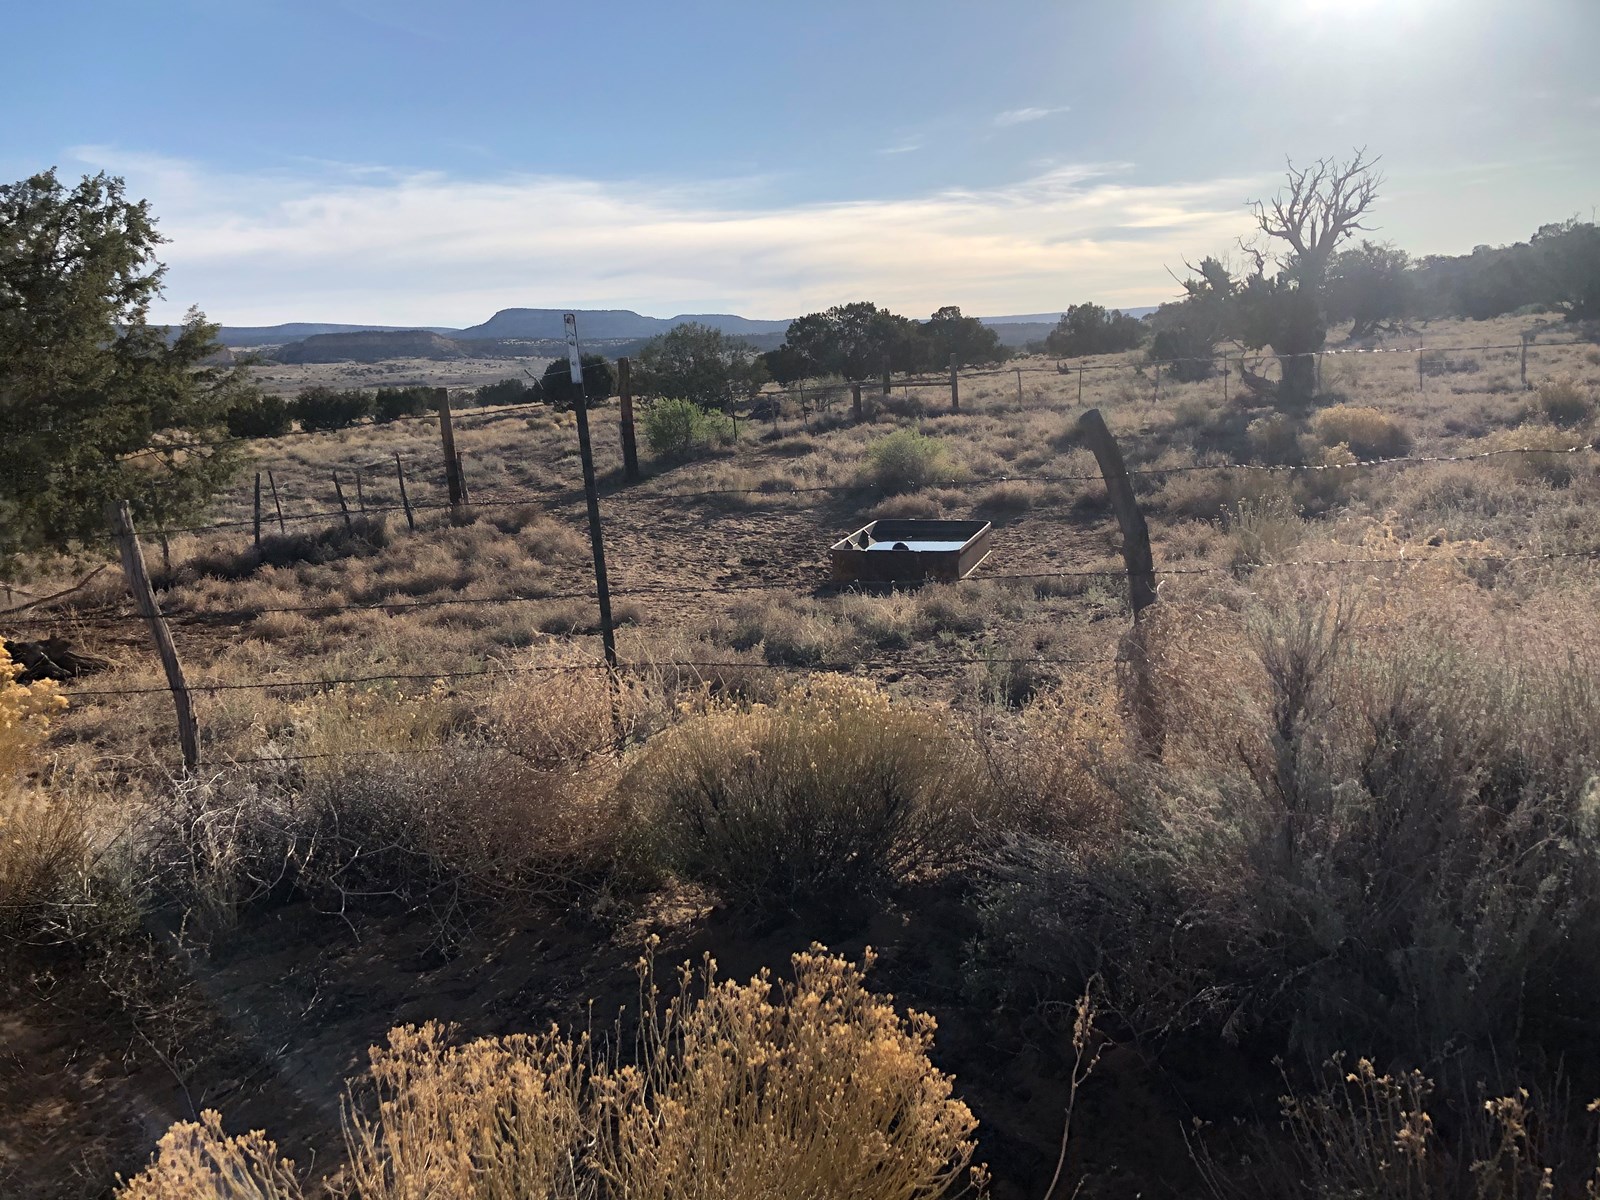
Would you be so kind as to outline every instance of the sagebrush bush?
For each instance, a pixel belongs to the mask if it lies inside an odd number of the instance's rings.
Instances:
[[[185,912],[196,929],[226,930],[249,907],[304,899],[350,911],[401,904],[435,916],[447,933],[484,906],[509,907],[553,899],[579,904],[628,867],[616,799],[612,694],[602,670],[531,672],[508,682],[477,712],[441,693],[408,698],[343,687],[290,707],[288,727],[257,756],[289,755],[284,765],[183,781],[143,821],[136,844],[147,874],[156,881],[156,900]],[[644,701],[626,688],[618,700],[624,730],[639,728],[645,719]],[[299,766],[294,755],[311,755],[315,765]]]
[[[869,480],[890,494],[916,491],[933,484],[951,481],[955,468],[947,447],[941,440],[908,428],[898,430],[871,444],[867,450]]]
[[[1547,419],[1557,426],[1568,427],[1583,423],[1595,414],[1597,405],[1595,393],[1570,374],[1541,382],[1537,390],[1537,402],[1540,410]]]
[[[1231,565],[1237,570],[1285,560],[1290,552],[1304,540],[1308,533],[1308,525],[1287,496],[1277,494],[1255,501],[1240,499],[1224,515],[1225,526],[1235,542]]]
[[[372,1048],[368,1074],[354,1083],[344,1122],[348,1162],[333,1187],[366,1200],[683,1200],[816,1200],[820,1197],[933,1200],[952,1194],[968,1175],[976,1120],[929,1058],[935,1022],[916,1011],[903,1016],[866,988],[863,969],[816,946],[791,958],[795,982],[778,984],[764,971],[745,984],[718,981],[709,958],[699,973],[683,967],[677,993],[661,1007],[651,970],[642,964],[638,1061],[624,1063],[583,1035],[569,1037],[556,1030],[452,1044],[448,1030],[435,1023],[393,1029],[386,1046]],[[309,1191],[261,1132],[230,1139],[215,1111],[179,1124],[162,1139],[152,1164],[117,1193],[126,1200],[298,1200]]]
[[[871,682],[824,675],[788,691],[773,705],[717,705],[650,740],[627,772],[623,787],[649,851],[667,868],[714,887],[731,905],[772,915],[808,911],[849,917],[910,872],[951,862],[984,803],[983,779],[972,751],[941,716],[891,699]]]
[[[1410,453],[1412,441],[1409,433],[1399,421],[1377,408],[1339,404],[1319,411],[1312,419],[1312,430],[1317,439],[1328,447],[1344,445],[1359,459],[1368,460],[1401,457]]]
[[[1163,639],[1200,636],[1170,619],[1150,627],[1149,651],[1164,700],[1162,762],[1133,765],[1116,782],[1131,834],[1113,853],[1087,856],[1072,846],[1021,843],[996,871],[979,961],[1003,961],[1001,990],[1024,991],[1050,978],[1060,1000],[1101,969],[1125,1017],[1151,1031],[1211,1022],[1228,1037],[1265,1030],[1270,1043],[1320,1055],[1354,1043],[1385,1054],[1478,1053],[1530,1041],[1549,1056],[1579,1053],[1562,1030],[1600,982],[1600,687],[1587,660],[1514,662],[1466,653],[1444,628],[1380,640],[1353,637],[1350,611],[1311,596],[1260,609],[1232,650],[1218,644],[1218,625],[1168,659]]]
[[[1559,1093],[1537,1103],[1523,1087],[1498,1096],[1491,1092],[1473,1098],[1441,1094],[1433,1079],[1416,1069],[1381,1072],[1365,1057],[1348,1066],[1342,1053],[1326,1061],[1312,1087],[1298,1088],[1286,1079],[1280,1136],[1251,1138],[1250,1152],[1222,1164],[1203,1149],[1197,1160],[1214,1194],[1265,1200],[1326,1200],[1330,1197],[1361,1197],[1365,1200],[1533,1200],[1600,1196],[1600,1166],[1592,1131],[1567,1130]]]
[[[651,404],[644,414],[644,427],[646,439],[653,452],[664,457],[692,457],[732,441],[733,435],[732,422],[725,414],[708,411],[692,401],[684,399],[662,399]]]
[[[1277,413],[1253,420],[1247,428],[1246,435],[1252,457],[1258,462],[1270,465],[1286,465],[1300,462],[1302,457],[1299,442],[1299,423],[1287,414]]]

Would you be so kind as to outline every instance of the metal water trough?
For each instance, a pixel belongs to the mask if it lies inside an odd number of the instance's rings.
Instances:
[[[831,546],[832,575],[835,582],[957,581],[969,575],[990,553],[992,526],[980,520],[875,520]]]

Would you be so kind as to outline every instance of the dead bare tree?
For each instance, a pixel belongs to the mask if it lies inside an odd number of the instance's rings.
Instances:
[[[1355,233],[1373,228],[1364,222],[1375,203],[1384,180],[1377,168],[1378,160],[1361,147],[1345,162],[1327,156],[1301,169],[1288,162],[1286,186],[1273,200],[1250,203],[1258,228],[1268,238],[1286,243],[1292,253],[1278,260],[1278,275],[1270,281],[1264,277],[1268,254],[1259,248],[1245,247],[1256,261],[1256,276],[1250,281],[1260,298],[1264,338],[1283,359],[1281,395],[1290,401],[1309,402],[1315,385],[1314,354],[1324,346],[1327,325],[1321,309],[1321,293],[1331,257],[1340,244]]]
[[[1365,148],[1360,148],[1347,163],[1324,157],[1304,168],[1296,168],[1291,159],[1287,165],[1287,188],[1270,202],[1254,201],[1251,206],[1257,225],[1266,236],[1286,242],[1294,252],[1293,270],[1303,281],[1318,284],[1337,245],[1357,231],[1370,231],[1372,227],[1362,223],[1374,204],[1385,178],[1376,170],[1379,158],[1368,158]]]

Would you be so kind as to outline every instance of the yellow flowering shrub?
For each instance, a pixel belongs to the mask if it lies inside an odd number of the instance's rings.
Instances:
[[[66,700],[58,694],[56,683],[49,680],[25,685],[17,681],[23,669],[0,647],[0,782],[12,780],[25,768],[37,743],[44,735],[50,715],[66,708]]]
[[[953,1092],[953,1081],[928,1060],[936,1023],[924,1014],[898,1015],[889,1000],[866,989],[862,966],[815,947],[792,958],[794,983],[777,985],[765,970],[745,983],[717,980],[709,957],[700,973],[683,966],[676,995],[661,1006],[648,960],[642,962],[638,1061],[625,1064],[596,1048],[586,1033],[570,1038],[556,1030],[451,1044],[448,1030],[436,1023],[393,1029],[385,1046],[371,1049],[369,1073],[353,1087],[344,1122],[348,1164],[330,1184],[335,1193],[387,1200],[426,1196],[518,1200],[813,1200],[817,1197],[859,1197],[863,1200],[930,1200],[951,1194],[968,1178],[981,1190],[985,1175],[970,1166],[976,1120]],[[122,1200],[218,1200],[239,1197],[294,1200],[304,1195],[293,1169],[260,1132],[229,1139],[216,1112],[207,1112],[199,1123],[183,1122],[163,1137],[152,1165],[118,1192]]]
[[[32,760],[32,753],[46,732],[50,716],[67,706],[53,682],[19,684],[20,667],[0,648],[0,933],[28,919],[52,899],[75,865],[81,861],[87,837],[83,808],[69,795],[51,795],[23,784],[20,778]]]

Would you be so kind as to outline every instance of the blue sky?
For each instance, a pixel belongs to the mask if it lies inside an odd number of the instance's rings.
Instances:
[[[1422,254],[1525,238],[1535,227],[1600,205],[1600,0],[1218,0],[910,2],[513,4],[502,0],[31,0],[7,7],[8,70],[0,75],[0,175],[12,180],[53,164],[70,176],[105,168],[151,200],[170,243],[165,318],[194,303],[230,325],[297,320],[466,325],[506,306],[624,307],[658,315],[707,310],[776,318],[862,297],[920,316],[947,302],[984,315],[1056,310],[1083,299],[1138,306],[1170,297],[1184,258],[1224,252],[1250,228],[1243,201],[1274,191],[1286,155],[1302,160],[1363,145],[1384,156],[1378,235]]]

